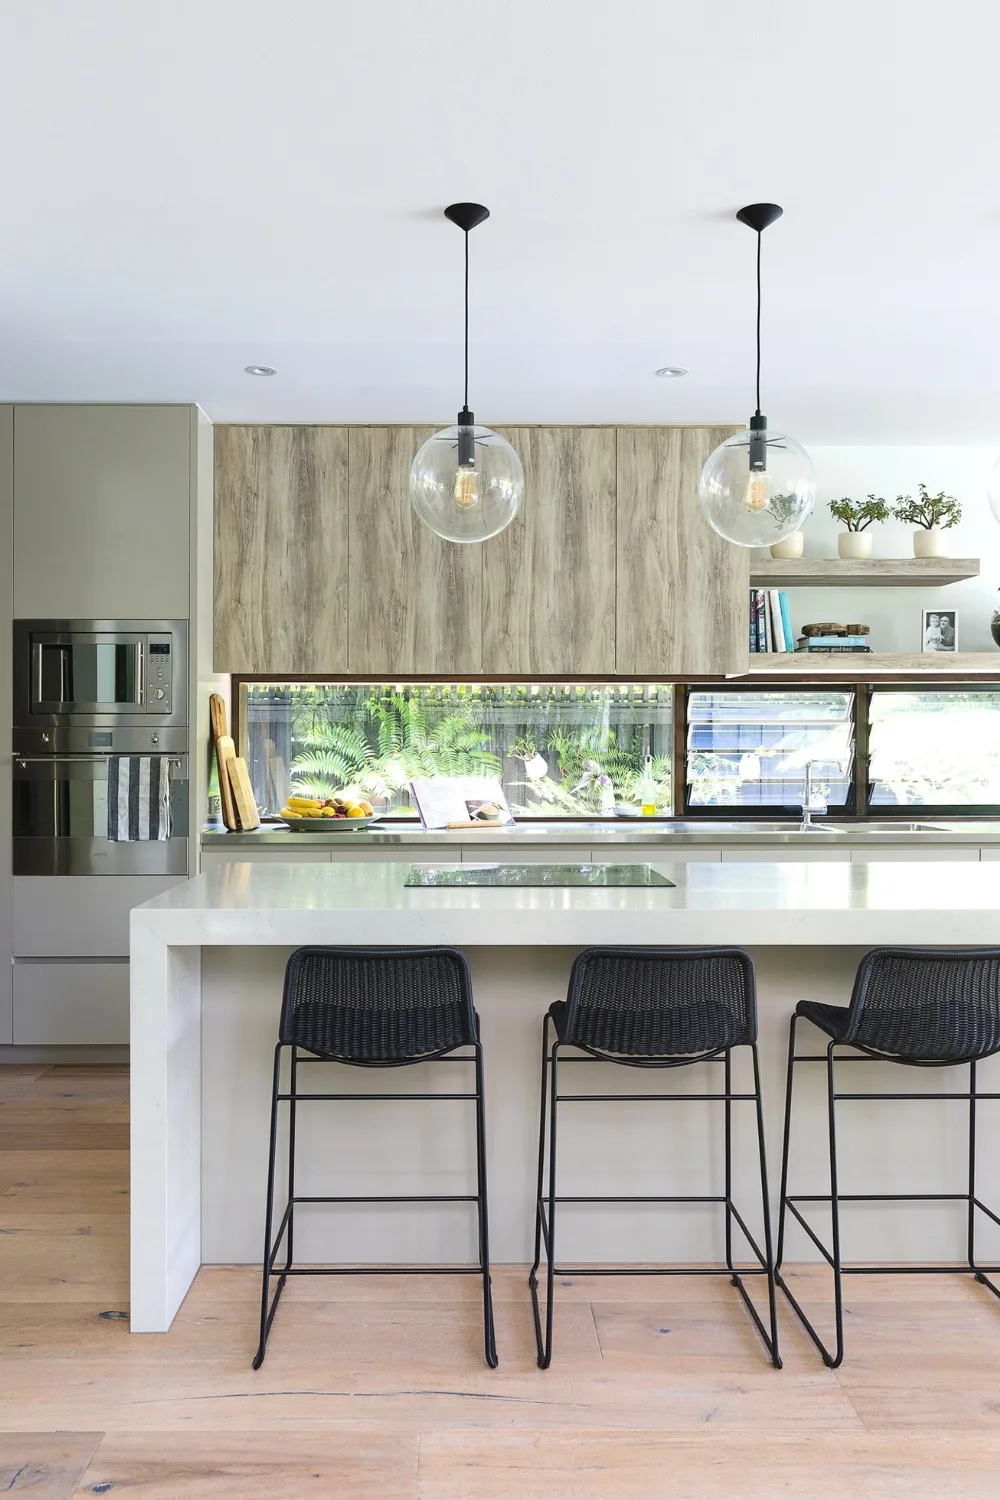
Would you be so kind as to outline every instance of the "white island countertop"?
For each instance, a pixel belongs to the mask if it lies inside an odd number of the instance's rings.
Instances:
[[[232,863],[185,882],[135,910],[131,919],[169,946],[344,944],[564,945],[613,944],[863,945],[868,944],[1000,944],[1000,865],[922,862],[910,864],[785,863],[655,864],[675,888],[594,888],[562,887],[431,889],[406,887],[407,863]]]

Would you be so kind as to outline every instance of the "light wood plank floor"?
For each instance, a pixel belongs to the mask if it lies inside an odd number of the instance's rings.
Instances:
[[[262,1371],[252,1372],[257,1274],[239,1267],[203,1270],[168,1336],[129,1336],[127,1322],[127,1073],[119,1067],[0,1067],[0,1491],[47,1500],[103,1495],[192,1500],[333,1498],[340,1500],[589,1500],[593,1497],[764,1500],[795,1495],[807,1500],[951,1500],[1000,1494],[1000,1305],[968,1279],[858,1278],[848,1283],[848,1359],[836,1374],[824,1369],[789,1313],[783,1315],[785,1370],[772,1371],[735,1294],[723,1280],[582,1279],[559,1288],[556,1361],[549,1373],[536,1370],[523,1267],[497,1269],[498,1372],[482,1363],[476,1287],[470,1280],[371,1278],[298,1283],[287,1289]],[[801,1269],[800,1295],[818,1307],[825,1283],[818,1271]]]

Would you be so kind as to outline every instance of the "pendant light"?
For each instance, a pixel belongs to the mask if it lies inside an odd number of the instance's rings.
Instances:
[[[435,434],[418,450],[410,469],[410,495],[413,508],[424,523],[441,538],[458,543],[482,542],[504,530],[515,516],[523,494],[524,478],[521,460],[508,442],[490,429],[478,426],[468,406],[469,294],[469,232],[489,217],[489,210],[478,203],[455,203],[444,210],[445,217],[464,231],[465,240],[465,365],[464,401],[455,425]]]
[[[816,472],[810,457],[795,440],[767,428],[767,419],[760,412],[761,318],[761,234],[784,212],[777,204],[761,203],[741,208],[735,217],[757,233],[756,409],[746,433],[735,434],[718,447],[707,460],[699,479],[699,498],[710,526],[728,541],[744,547],[765,547],[795,533],[810,514],[816,499]]]
[[[988,500],[994,519],[1000,524],[1000,460],[996,461],[991,471],[988,486]]]

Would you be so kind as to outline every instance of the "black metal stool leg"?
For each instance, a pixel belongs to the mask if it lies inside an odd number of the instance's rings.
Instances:
[[[271,1273],[271,1264],[277,1244],[272,1248],[272,1226],[276,1156],[278,1100],[282,1046],[279,1042],[275,1049],[274,1059],[268,1173],[266,1199],[262,1277],[259,1344],[252,1363],[254,1370],[259,1369],[265,1357],[267,1337],[284,1283],[284,1277],[280,1281],[270,1311],[268,1307]]]
[[[733,1262],[732,1231],[732,1117],[731,1100],[732,1086],[731,1049],[726,1049],[724,1056],[724,1089],[726,1097],[724,1106],[725,1154],[725,1181],[724,1185],[725,1203],[725,1253],[726,1265],[732,1276],[732,1285],[739,1286],[739,1280],[735,1273]]]
[[[780,1282],[780,1270],[783,1260],[789,1154],[796,1036],[797,1014],[791,1017],[787,1066],[781,1176],[779,1199],[779,1216],[777,1248],[775,1262],[775,1272]]]
[[[288,1197],[287,1252],[285,1266],[286,1273],[293,1266],[293,1250],[295,1178],[296,1123],[297,1113],[297,1082],[298,1048],[293,1044],[291,1048],[288,1152],[288,1169],[287,1173]]]
[[[977,1200],[976,1193],[977,1109],[978,1102],[977,1089],[977,1065],[974,1059],[970,1065],[969,1103],[970,1107],[969,1122],[969,1168],[968,1261],[976,1280],[1000,1299],[1000,1289],[978,1265],[975,1247],[976,1237],[975,1233]],[[992,1211],[983,1207],[988,1217],[992,1217]]]
[[[558,1040],[548,1049],[548,1016],[544,1030],[542,1113],[540,1133],[539,1193],[536,1224],[536,1257],[543,1241],[546,1260],[546,1302],[544,1335],[542,1330],[537,1285],[537,1258],[530,1278],[537,1346],[537,1362],[540,1368],[547,1369],[551,1361],[553,1337],[554,1302],[557,1112],[558,1077],[557,1064],[559,1045]],[[545,1130],[545,1078],[546,1062],[551,1071],[548,1123],[548,1192],[543,1201]]]
[[[775,1368],[783,1368],[779,1351],[774,1261],[766,1155],[763,1111],[758,1049],[754,1043],[750,1048],[753,1061],[754,1083],[762,1200],[768,1301],[771,1336],[769,1351]]]
[[[543,1041],[541,1059],[541,1073],[539,1127],[539,1137],[535,1224],[534,1257],[528,1280],[532,1301],[532,1308],[539,1362],[543,1353],[543,1338],[541,1325],[537,1275],[541,1261],[543,1238],[543,1218],[542,1199],[544,1183],[545,1155],[547,1120],[548,1040],[550,1020],[546,1014],[543,1024]]]
[[[498,1362],[496,1348],[491,1283],[488,1224],[486,1145],[485,1134],[485,1105],[483,1056],[481,1044],[477,1040],[474,1051],[476,1100],[477,1170],[477,1202],[479,1233],[479,1248],[483,1285],[484,1344],[487,1364],[496,1369]]]
[[[824,1359],[830,1368],[837,1368],[842,1363],[844,1351],[842,1268],[840,1239],[839,1198],[836,1146],[836,1124],[835,1111],[836,1095],[834,1066],[836,1042],[831,1041],[827,1049],[828,1102],[829,1118],[830,1172],[832,1243],[837,1347],[835,1356],[831,1359],[824,1348]]]
[[[793,1016],[790,1028],[779,1221],[779,1230],[775,1277],[776,1284],[782,1290],[828,1367],[837,1368],[843,1360],[844,1346],[843,1307],[836,1136],[835,1042],[831,1041],[827,1048],[828,1123],[830,1172],[830,1201],[832,1228],[832,1254],[828,1252],[792,1204],[788,1192],[788,1169],[796,1037],[797,1016]],[[783,1260],[786,1213],[789,1208],[829,1263],[833,1271],[836,1337],[836,1352],[831,1354],[779,1271]]]

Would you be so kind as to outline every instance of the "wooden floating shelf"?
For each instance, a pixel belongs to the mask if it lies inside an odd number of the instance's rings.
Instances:
[[[980,559],[923,558],[846,560],[821,558],[777,559],[765,557],[752,560],[750,566],[750,585],[754,587],[806,586],[811,587],[908,586],[939,587],[980,576]]]
[[[838,677],[861,681],[889,676],[950,678],[970,676],[1000,680],[1000,651],[992,652],[922,653],[766,653],[750,657],[747,672],[732,676],[801,678]]]

